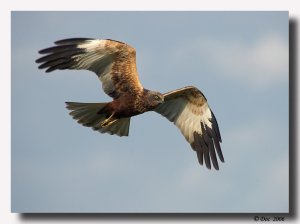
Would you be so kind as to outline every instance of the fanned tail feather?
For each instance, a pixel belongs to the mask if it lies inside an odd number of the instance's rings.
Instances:
[[[102,133],[108,133],[112,135],[124,136],[128,136],[129,132],[130,120],[130,118],[123,118],[119,119],[115,122],[108,126],[103,127],[99,124],[107,118],[107,114],[104,112],[99,114],[99,111],[104,111],[106,110],[101,110],[108,104],[106,103],[86,103],[70,102],[66,102],[67,106],[66,105],[67,109],[71,110],[70,115],[79,123],[85,126],[93,128],[93,130],[98,131]]]

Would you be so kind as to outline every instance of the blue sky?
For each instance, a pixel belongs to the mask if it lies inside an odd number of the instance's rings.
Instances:
[[[12,12],[12,211],[17,212],[288,212],[288,12],[282,12],[127,12]],[[177,128],[165,118],[153,112],[132,118],[129,138],[101,134],[78,124],[69,116],[64,101],[91,102],[104,102],[111,99],[103,93],[96,75],[87,71],[59,71],[47,74],[38,69],[34,61],[39,57],[38,50],[51,46],[54,41],[71,37],[86,37],[115,39],[128,43],[136,48],[138,69],[141,82],[146,88],[163,92],[190,85],[198,87],[205,95],[218,121],[223,140],[222,148],[226,163],[220,165],[220,171],[209,170],[199,165],[195,154]]]

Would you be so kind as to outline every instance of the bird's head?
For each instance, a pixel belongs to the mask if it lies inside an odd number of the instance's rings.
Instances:
[[[160,104],[164,102],[164,98],[163,94],[162,94],[158,92],[152,91],[147,91],[146,96],[147,104],[148,104],[150,108],[148,109],[153,109]]]

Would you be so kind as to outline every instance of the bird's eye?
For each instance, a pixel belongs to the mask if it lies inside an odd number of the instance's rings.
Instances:
[[[159,100],[160,99],[158,95],[155,95],[154,98],[155,100]]]

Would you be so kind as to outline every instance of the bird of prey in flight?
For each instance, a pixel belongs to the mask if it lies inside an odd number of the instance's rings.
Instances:
[[[56,41],[55,46],[38,51],[44,56],[36,60],[40,69],[46,69],[46,73],[56,70],[70,69],[77,70],[88,70],[96,73],[102,84],[103,91],[114,99],[110,102],[98,103],[88,103],[66,102],[67,108],[71,110],[70,115],[81,124],[91,128],[102,133],[107,133],[120,136],[128,136],[131,117],[137,115],[150,111],[154,111],[165,117],[176,125],[197,154],[198,160],[201,165],[205,162],[207,168],[211,170],[211,162],[215,169],[219,169],[217,154],[221,162],[225,162],[224,161],[220,145],[222,141],[217,121],[202,92],[195,87],[190,86],[168,92],[163,94],[158,92],[149,90],[143,87],[139,80],[136,64],[136,52],[134,48],[123,42],[107,39],[73,38]]]

